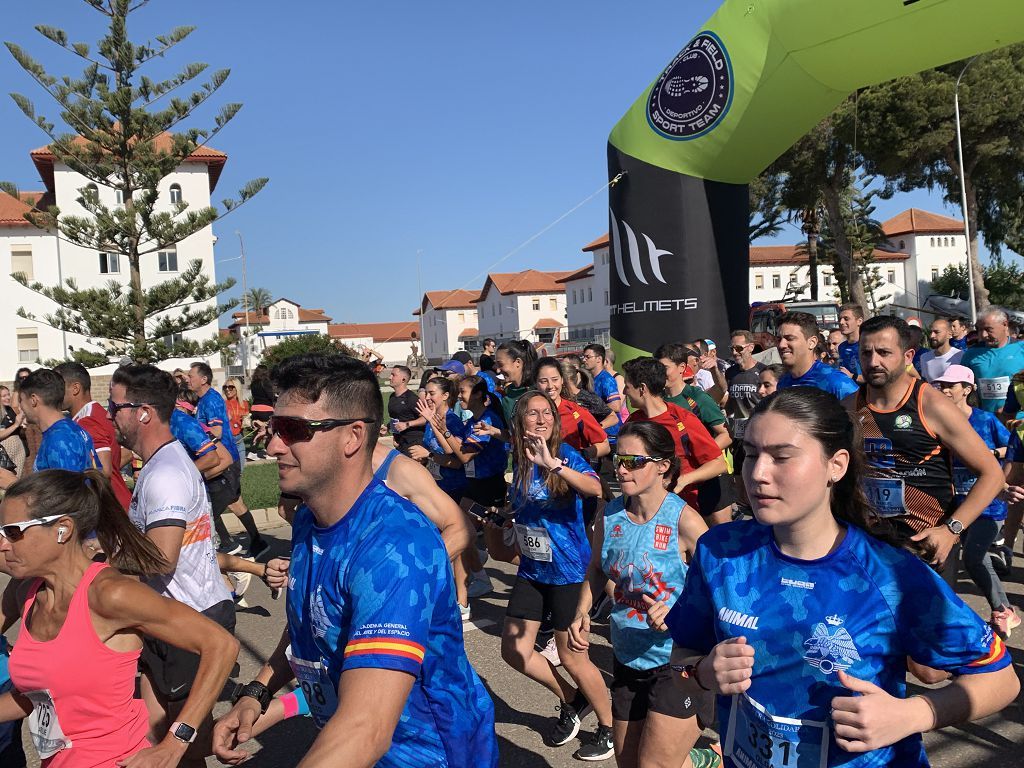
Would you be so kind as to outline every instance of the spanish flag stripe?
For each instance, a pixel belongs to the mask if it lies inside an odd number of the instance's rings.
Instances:
[[[967,665],[973,667],[978,667],[990,664],[1000,659],[1005,653],[1005,646],[1003,641],[998,635],[994,635],[992,644],[988,653],[984,656]]]
[[[395,653],[408,654],[416,657],[421,661],[425,655],[423,646],[410,641],[377,638],[352,641],[346,645],[344,655],[348,656],[357,653]]]
[[[421,664],[424,656],[404,651],[368,648],[347,652],[343,655],[347,659],[365,655],[376,656],[389,656],[403,658]]]

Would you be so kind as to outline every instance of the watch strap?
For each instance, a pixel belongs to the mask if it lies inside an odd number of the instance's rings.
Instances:
[[[261,709],[261,714],[265,714],[270,703],[271,699],[271,693],[265,685],[257,680],[254,680],[245,685],[239,684],[237,685],[231,702],[236,704],[241,697],[250,697],[256,699],[260,705]]]

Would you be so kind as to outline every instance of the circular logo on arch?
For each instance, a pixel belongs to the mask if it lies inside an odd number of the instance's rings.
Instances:
[[[730,58],[720,38],[712,32],[703,32],[694,37],[663,72],[651,91],[648,102],[647,116],[652,129],[665,138],[677,140],[689,140],[705,135],[718,125],[731,106],[733,90],[733,75]]]

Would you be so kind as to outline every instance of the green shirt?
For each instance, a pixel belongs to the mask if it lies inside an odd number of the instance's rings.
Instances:
[[[721,409],[708,394],[698,387],[693,385],[685,385],[679,395],[673,396],[666,395],[664,399],[686,409],[698,417],[710,432],[710,428],[725,423],[725,416]]]

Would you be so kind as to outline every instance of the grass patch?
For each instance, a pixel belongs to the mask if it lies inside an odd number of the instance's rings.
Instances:
[[[279,498],[278,469],[276,461],[257,464],[247,464],[243,469],[241,482],[243,500],[249,509],[277,508]]]

